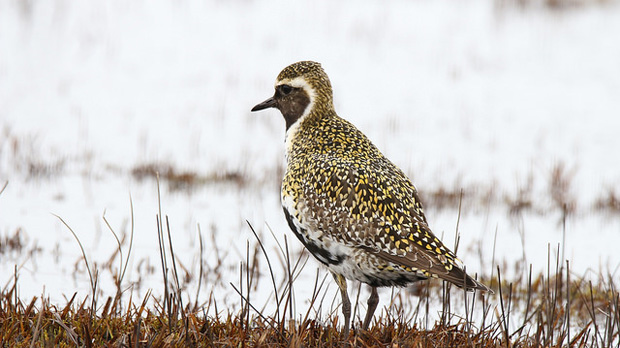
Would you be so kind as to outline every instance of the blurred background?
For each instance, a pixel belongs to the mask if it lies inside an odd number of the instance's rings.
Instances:
[[[76,292],[83,297],[89,293],[89,281],[77,242],[59,217],[77,234],[92,264],[101,270],[101,293],[114,289],[112,274],[117,270],[117,242],[110,229],[118,235],[126,254],[132,223],[135,238],[126,281],[141,296],[151,287],[157,296],[162,285],[155,217],[160,211],[169,216],[172,239],[186,274],[185,289],[196,289],[199,265],[204,265],[203,286],[228,304],[239,300],[228,284],[238,277],[238,264],[246,259],[246,246],[256,242],[246,222],[255,228],[271,252],[285,234],[296,253],[303,249],[289,232],[279,204],[279,185],[283,170],[284,121],[276,110],[252,115],[249,108],[273,94],[273,83],[281,68],[300,60],[319,60],[332,80],[337,113],[355,124],[413,180],[421,194],[432,229],[453,248],[459,216],[460,258],[475,272],[489,278],[498,263],[517,276],[532,263],[534,270],[545,270],[548,253],[571,261],[573,271],[581,275],[602,271],[618,275],[620,235],[620,6],[617,1],[576,0],[354,1],[263,1],[179,0],[82,2],[59,0],[0,0],[0,189],[0,286],[8,287],[18,274],[21,297],[45,294],[58,301]],[[313,281],[318,263],[310,258],[299,281]],[[268,297],[271,289],[266,282],[261,291]],[[199,250],[200,235],[204,241],[204,253]]]

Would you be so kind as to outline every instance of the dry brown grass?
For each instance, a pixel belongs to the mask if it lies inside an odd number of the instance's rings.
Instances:
[[[617,215],[620,214],[620,195],[613,189],[609,189],[604,193],[595,201],[594,206],[595,211],[601,211],[605,212],[609,214],[613,214]]]
[[[165,347],[259,346],[280,347],[341,347],[345,342],[360,347],[518,347],[614,347],[619,343],[618,330],[620,312],[618,292],[610,281],[599,287],[580,280],[570,280],[570,285],[565,287],[562,278],[550,278],[540,275],[525,287],[518,284],[503,284],[499,289],[500,304],[493,309],[489,304],[494,298],[487,299],[488,316],[483,323],[470,322],[468,318],[445,317],[447,321],[439,320],[429,329],[424,329],[404,317],[381,315],[369,331],[353,331],[349,337],[343,337],[338,327],[338,317],[334,315],[322,321],[307,317],[292,321],[256,313],[249,315],[247,311],[208,316],[204,315],[204,308],[191,309],[189,305],[183,308],[176,302],[168,303],[153,300],[147,295],[141,303],[129,303],[126,310],[121,312],[113,310],[114,298],[110,297],[94,314],[86,301],[76,302],[75,295],[63,306],[51,304],[44,298],[33,298],[26,303],[15,297],[15,287],[3,292],[0,301],[0,344],[4,346],[27,347],[61,347],[65,346],[96,347]],[[510,321],[520,317],[517,329],[511,329]],[[451,302],[449,291],[442,300]],[[147,304],[154,301],[154,309]]]
[[[173,241],[167,218],[157,220],[160,260],[159,270],[163,277],[164,297],[155,299],[149,292],[137,303],[124,278],[133,242],[133,207],[128,230],[118,234],[107,224],[119,245],[102,269],[92,268],[85,254],[82,259],[90,278],[91,293],[80,301],[76,293],[64,304],[51,303],[44,295],[26,300],[19,297],[19,272],[16,267],[12,281],[0,292],[0,347],[33,347],[169,347],[258,346],[281,347],[340,347],[344,345],[368,347],[617,347],[620,343],[620,296],[617,286],[617,273],[581,274],[571,272],[569,263],[548,257],[547,272],[539,274],[522,274],[523,264],[498,266],[492,279],[481,279],[495,290],[495,294],[468,293],[436,280],[416,284],[413,291],[395,291],[368,331],[359,330],[359,321],[354,320],[354,329],[347,338],[341,334],[338,307],[326,312],[316,308],[331,308],[325,296],[328,279],[317,271],[307,313],[297,313],[293,310],[295,281],[306,265],[308,254],[291,252],[287,238],[274,250],[266,250],[260,235],[248,224],[256,239],[247,243],[245,259],[240,260],[237,280],[211,289],[226,289],[238,295],[240,305],[235,309],[219,309],[212,290],[207,303],[199,303],[200,286],[195,295],[183,292],[188,282],[224,284],[230,276],[221,266],[230,255],[218,249],[217,244],[205,247],[200,233],[200,261],[206,251],[218,256],[214,265],[200,263],[200,270],[193,277],[174,255]],[[115,279],[116,291],[101,302],[98,286],[99,272],[110,272]],[[19,232],[2,240],[3,258],[9,253],[25,250]],[[554,169],[549,179],[559,190],[568,190],[570,182],[562,170]],[[255,300],[258,283],[273,289],[273,296],[268,299],[275,309]],[[436,299],[442,299],[438,320],[430,308]],[[564,205],[570,198],[559,193],[553,201],[555,206]],[[508,280],[502,276],[508,273],[517,274]],[[67,224],[80,247],[80,240]],[[561,255],[552,252],[550,247],[547,255]],[[459,201],[465,195],[460,190]],[[110,267],[114,263],[121,267]]]
[[[24,301],[17,295],[18,277],[15,273],[13,285],[3,290],[0,297],[0,346],[31,347],[211,347],[215,346],[322,347],[341,347],[346,344],[363,347],[616,347],[620,342],[620,295],[612,274],[602,275],[594,282],[570,272],[570,264],[549,258],[546,273],[535,275],[531,273],[508,280],[502,278],[502,270],[498,267],[496,277],[485,281],[496,291],[494,295],[483,293],[464,295],[463,291],[440,281],[418,283],[415,295],[402,291],[392,294],[392,303],[387,305],[368,331],[354,329],[348,337],[343,337],[340,330],[338,311],[332,311],[325,318],[312,308],[323,307],[325,280],[317,273],[308,311],[301,314],[294,314],[292,291],[296,278],[303,269],[307,255],[291,253],[286,238],[276,258],[266,250],[258,234],[248,225],[257,238],[253,243],[248,242],[246,257],[240,264],[238,280],[229,287],[239,295],[240,309],[235,311],[218,309],[212,292],[207,303],[184,303],[182,299],[191,296],[182,293],[167,219],[158,221],[158,233],[165,298],[153,298],[149,293],[137,304],[131,297],[123,304],[121,291],[100,303],[95,295],[78,302],[76,293],[64,304],[52,304],[43,296]],[[263,303],[253,303],[253,293],[260,278],[268,280],[273,288],[276,307],[273,313],[265,312]],[[429,302],[440,297],[443,303],[439,319],[429,323]],[[92,294],[97,294],[97,272],[92,272]],[[278,277],[275,267],[283,267],[285,280]],[[119,290],[124,276],[120,268],[117,273]],[[118,256],[125,263],[128,257],[119,251]],[[207,270],[201,270],[198,283]]]
[[[242,186],[246,184],[246,176],[237,171],[230,171],[218,172],[202,175],[196,172],[178,170],[170,164],[158,163],[149,163],[136,166],[131,171],[132,176],[139,180],[143,180],[147,178],[155,179],[159,174],[159,178],[168,183],[169,189],[173,191],[178,190],[189,190],[195,187],[210,184],[215,184],[230,183],[238,186]]]
[[[614,3],[616,0],[495,0],[494,5],[499,10],[505,10],[514,8],[522,10],[542,9],[552,11],[562,11],[575,10],[597,6],[602,6]]]

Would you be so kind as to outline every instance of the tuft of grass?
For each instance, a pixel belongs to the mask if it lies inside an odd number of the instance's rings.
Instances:
[[[246,185],[246,180],[245,175],[239,171],[232,171],[216,172],[204,175],[195,172],[187,171],[181,171],[169,164],[157,163],[150,163],[135,166],[131,171],[132,176],[139,180],[143,180],[147,178],[153,179],[157,177],[162,180],[168,183],[169,189],[173,191],[180,190],[190,190],[196,187],[211,184],[231,183],[240,186]]]
[[[24,238],[23,233],[21,228],[17,228],[12,235],[0,236],[0,255],[3,255],[7,253],[21,253],[27,243]]]
[[[14,134],[9,126],[5,125],[0,132],[0,156],[5,156],[7,159],[7,168],[0,168],[0,174],[7,174],[2,172],[9,169],[22,174],[29,179],[41,179],[50,178],[62,174],[65,170],[68,160],[64,157],[57,157],[53,158],[49,154],[45,153],[45,149],[41,144],[38,136],[30,134],[22,135]]]
[[[572,192],[572,181],[576,173],[576,169],[567,170],[564,163],[560,162],[553,167],[550,174],[549,183],[549,194],[556,209],[562,211],[563,215],[569,215],[574,213],[577,207],[577,203],[573,193]]]
[[[620,194],[617,193],[615,189],[610,189],[605,192],[598,198],[596,200],[593,206],[594,210],[606,212],[610,214],[620,214]]]
[[[521,10],[529,10],[542,9],[552,11],[563,11],[587,8],[594,6],[602,6],[615,2],[612,0],[495,0],[494,6],[498,10],[506,10],[515,8]]]
[[[25,231],[21,227],[15,228],[15,230],[4,235],[0,232],[0,260],[4,261],[13,259],[19,255],[27,254],[31,258],[39,254],[44,250],[38,245],[36,241],[30,241]]]

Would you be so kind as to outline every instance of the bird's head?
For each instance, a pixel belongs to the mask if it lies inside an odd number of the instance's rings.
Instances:
[[[333,110],[333,97],[331,84],[327,75],[319,63],[310,61],[302,61],[290,65],[282,70],[276,79],[275,88],[275,93],[272,97],[253,107],[251,111],[257,111],[274,107],[280,110],[286,122],[286,129],[315,109],[321,109],[322,113],[326,113]]]

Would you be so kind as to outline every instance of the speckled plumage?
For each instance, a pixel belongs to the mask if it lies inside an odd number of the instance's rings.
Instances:
[[[290,227],[310,252],[336,275],[364,282],[373,287],[382,286],[399,286],[430,277],[438,277],[465,288],[488,290],[488,288],[466,275],[455,255],[431,232],[415,187],[402,171],[386,158],[354,125],[338,116],[334,110],[331,83],[318,62],[300,62],[288,66],[277,76],[275,96],[256,106],[253,111],[269,107],[280,108],[286,121],[286,153],[287,165],[282,184],[281,196],[284,212]]]

